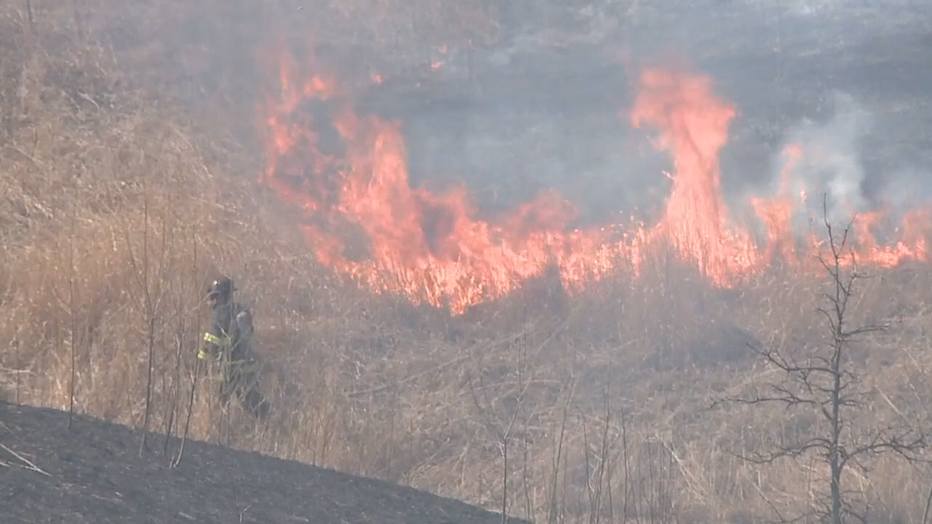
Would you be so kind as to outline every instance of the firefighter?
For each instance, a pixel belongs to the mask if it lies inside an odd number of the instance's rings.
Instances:
[[[204,334],[203,343],[198,354],[199,359],[220,363],[220,396],[221,404],[226,407],[231,396],[235,394],[246,410],[264,420],[268,413],[268,403],[259,390],[258,383],[258,365],[252,355],[253,318],[249,309],[234,301],[232,295],[235,288],[230,277],[222,277],[211,284],[207,295],[211,305],[211,318],[210,329]]]

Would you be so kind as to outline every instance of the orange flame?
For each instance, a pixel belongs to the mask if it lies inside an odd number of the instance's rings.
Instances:
[[[376,291],[402,294],[414,303],[426,303],[460,313],[469,307],[505,295],[554,264],[568,290],[577,291],[619,269],[637,275],[654,248],[669,247],[686,263],[694,264],[714,285],[731,286],[779,259],[795,265],[818,248],[812,235],[800,243],[791,223],[796,200],[791,193],[792,169],[804,151],[800,145],[789,146],[779,194],[770,199],[752,199],[751,205],[767,232],[762,247],[756,244],[750,229],[732,222],[720,185],[719,152],[727,143],[729,125],[737,109],[712,93],[711,79],[663,70],[645,70],[630,119],[634,127],[649,125],[661,131],[655,145],[670,152],[676,165],[663,217],[652,227],[634,223],[570,230],[566,226],[575,216],[574,206],[551,191],[495,220],[480,220],[463,186],[437,191],[409,185],[405,146],[398,122],[356,115],[334,78],[313,74],[299,77],[297,64],[288,54],[279,57],[280,87],[264,107],[269,166],[260,179],[284,200],[304,211],[306,238],[322,264]],[[872,234],[882,215],[866,214],[858,223],[859,259],[888,266],[910,259],[927,260],[926,235],[930,222],[927,212],[907,212],[897,243],[883,247]],[[329,101],[331,116],[316,122],[313,101]]]

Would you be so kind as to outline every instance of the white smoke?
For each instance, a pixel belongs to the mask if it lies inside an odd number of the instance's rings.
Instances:
[[[927,206],[930,200],[930,190],[929,186],[930,174],[928,170],[911,167],[906,169],[900,169],[888,177],[881,194],[882,200],[893,209],[914,209]]]
[[[790,14],[800,16],[814,16],[823,15],[836,10],[838,2],[834,2],[829,0],[816,1],[812,0],[791,0],[780,6]]]
[[[834,115],[829,121],[822,123],[806,120],[790,129],[784,141],[784,149],[796,147],[801,154],[790,167],[791,191],[798,204],[803,204],[799,211],[805,215],[802,219],[821,218],[824,194],[829,219],[834,222],[847,222],[853,214],[868,210],[870,205],[863,189],[866,173],[859,154],[860,146],[873,122],[873,116],[858,104],[852,96],[837,91],[834,95]],[[780,174],[787,166],[788,159],[784,154],[774,160],[775,173],[773,190],[778,190],[781,180]]]

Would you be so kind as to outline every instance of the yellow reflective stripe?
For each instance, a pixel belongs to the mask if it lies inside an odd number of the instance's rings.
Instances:
[[[223,348],[229,349],[233,345],[233,341],[231,336],[219,337],[210,333],[204,333],[204,339],[206,342],[214,344]]]

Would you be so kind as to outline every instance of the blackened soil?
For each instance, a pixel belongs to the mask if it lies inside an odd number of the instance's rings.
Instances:
[[[161,453],[164,440],[158,436],[149,437],[155,450],[139,454],[140,434],[126,427],[76,415],[71,430],[67,428],[67,412],[0,403],[0,520],[4,523],[220,523],[303,523],[326,524],[387,523],[412,524],[501,523],[501,516],[460,502],[392,484],[199,442],[188,442],[179,466],[170,468],[171,458]],[[170,442],[169,450],[177,450],[178,442]]]

